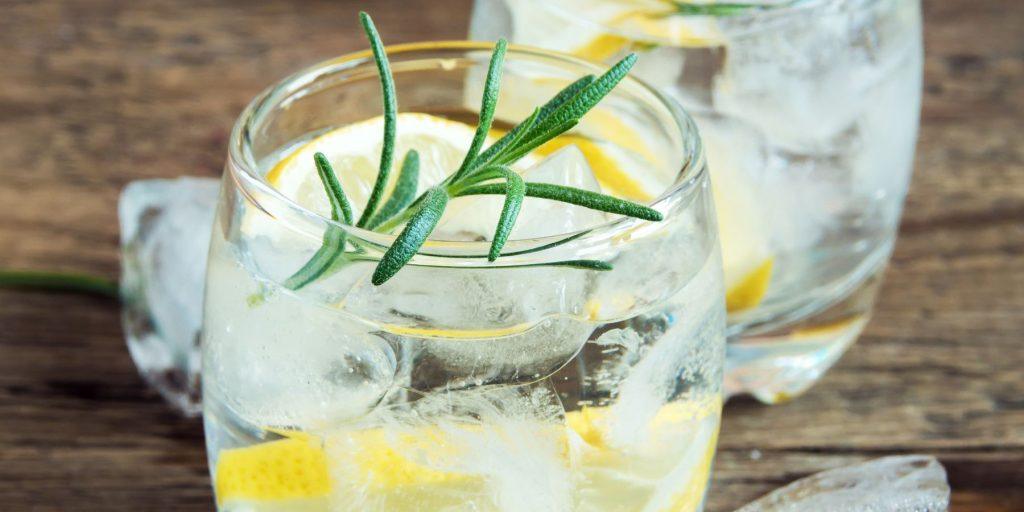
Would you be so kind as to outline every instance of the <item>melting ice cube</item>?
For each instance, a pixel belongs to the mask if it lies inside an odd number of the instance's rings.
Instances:
[[[818,473],[776,490],[760,499],[741,508],[736,512],[814,512],[826,510],[836,512],[946,512],[949,503],[950,491],[944,469],[934,457],[921,455],[887,457],[860,464]]]
[[[568,233],[595,226],[605,222],[607,216],[602,212],[550,200],[534,198],[526,198],[511,237],[521,239],[542,237]],[[582,151],[573,144],[557,151],[542,161],[523,172],[523,178],[528,182],[546,183],[577,188],[595,192],[601,192],[599,184]]]
[[[764,30],[747,20],[721,19],[724,31],[737,34],[730,39],[722,73],[714,80],[714,106],[722,112],[748,121],[773,138],[774,143],[791,151],[810,152],[827,150],[840,142],[842,133],[853,127],[864,106],[865,90],[876,81],[883,67],[871,53],[870,38],[874,36],[871,16],[863,9],[838,9],[834,11],[808,10],[806,21],[789,24],[792,29]]]
[[[131,183],[122,192],[119,202],[123,270],[121,281],[122,294],[125,298],[123,322],[130,352],[143,377],[174,405],[189,415],[199,414],[199,335],[202,322],[202,302],[208,247],[219,187],[218,180],[184,177],[173,180],[144,180]]]

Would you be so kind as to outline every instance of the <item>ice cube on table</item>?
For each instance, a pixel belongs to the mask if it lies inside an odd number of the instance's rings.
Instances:
[[[130,353],[143,377],[177,408],[189,415],[200,413],[199,374],[199,338],[202,321],[204,281],[209,243],[219,188],[217,179],[183,177],[176,179],[141,180],[130,183],[121,193],[118,209],[121,232],[122,264],[121,288],[124,301],[122,319]]]
[[[510,239],[529,239],[570,233],[598,225],[608,220],[605,213],[548,199],[528,198],[524,201]],[[504,200],[504,195],[462,197],[452,202],[436,231],[435,238],[450,240],[492,240]],[[600,186],[582,151],[573,144],[557,150],[546,158],[520,173],[526,182],[544,183],[572,187],[600,193]]]
[[[886,457],[863,463],[818,473],[781,488],[741,508],[735,512],[815,512],[827,510],[834,512],[945,512],[949,504],[950,492],[944,469],[934,457],[922,455]]]

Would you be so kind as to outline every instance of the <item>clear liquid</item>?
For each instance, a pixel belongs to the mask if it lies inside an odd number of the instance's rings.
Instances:
[[[644,9],[657,9],[657,3],[604,0],[565,0],[557,3],[532,0],[476,0],[470,37],[487,41],[506,36],[514,42],[558,50],[610,64],[630,51],[640,56],[631,73],[676,99],[698,122],[714,186],[729,303],[727,393],[751,393],[764,402],[777,402],[803,392],[825,372],[857,337],[868,320],[879,280],[892,249],[912,169],[921,98],[922,58],[920,1],[916,0],[830,0],[799,8],[723,17],[644,16]]]
[[[660,306],[615,323],[592,323],[580,318],[552,318],[499,335],[458,333],[450,338],[443,329],[418,337],[367,324],[329,306],[317,305],[254,278],[224,241],[215,239],[211,256],[204,358],[204,397],[207,440],[215,481],[223,478],[217,459],[258,445],[303,439],[325,454],[331,487],[326,495],[300,499],[228,499],[220,503],[221,510],[307,510],[696,510],[701,502],[717,434],[720,406],[713,304],[702,328],[681,321],[679,306],[689,298],[677,296]],[[700,275],[680,295],[703,293]],[[250,307],[253,294],[267,294],[262,303]],[[702,270],[714,279],[714,263]]]
[[[707,234],[708,199],[702,186],[670,220],[621,235],[631,241],[612,256],[616,271],[601,273],[561,267],[468,269],[409,266],[383,287],[369,284],[373,263],[350,263],[296,293],[277,284],[304,262],[316,247],[241,199],[221,208],[209,259],[203,347],[203,400],[207,445],[219,510],[309,511],[695,511],[701,508],[719,427],[725,320],[719,248]],[[267,169],[308,138],[266,158]]]

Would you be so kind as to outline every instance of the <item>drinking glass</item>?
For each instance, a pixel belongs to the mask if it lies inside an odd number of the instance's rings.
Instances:
[[[883,271],[891,253],[912,168],[920,108],[922,69],[920,0],[814,0],[764,1],[752,6],[660,0],[476,0],[470,37],[484,39],[506,37],[515,42],[563,51],[606,64],[631,51],[640,54],[634,73],[683,105],[699,125],[712,176],[723,253],[728,309],[726,394],[747,392],[770,404],[803,392],[837,360],[866,326]]]
[[[548,154],[536,155],[535,170],[580,173],[610,194],[625,177],[661,188],[648,204],[665,215],[661,223],[582,212],[560,204],[528,199],[519,218],[526,227],[549,228],[548,235],[510,240],[497,262],[487,262],[489,243],[467,234],[476,218],[494,214],[490,204],[462,197],[451,201],[452,220],[444,220],[410,264],[380,287],[370,283],[375,260],[395,237],[337,223],[279,191],[267,174],[313,139],[378,117],[382,110],[377,70],[368,51],[327,61],[287,78],[252,100],[233,130],[210,249],[203,334],[202,385],[207,449],[219,510],[387,511],[700,510],[717,439],[725,348],[724,285],[710,185],[694,123],[674,102],[638,80],[627,78]],[[400,105],[399,144],[407,112],[449,128],[476,117],[492,44],[453,42],[388,47]],[[495,129],[507,128],[580,76],[603,72],[603,67],[557,53],[512,47],[506,58]],[[319,249],[327,229],[341,230],[367,251],[365,260],[344,261],[315,283],[294,291],[284,282]],[[579,269],[554,263],[593,258],[611,263],[612,270]],[[443,159],[422,147],[420,179]],[[347,162],[333,162],[340,177],[354,179]]]

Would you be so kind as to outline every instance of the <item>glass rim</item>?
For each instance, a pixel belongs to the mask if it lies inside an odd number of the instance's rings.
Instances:
[[[763,17],[776,22],[785,22],[789,16],[795,13],[816,9],[831,4],[837,4],[850,0],[791,0],[774,4],[757,5],[750,8],[748,12],[742,12],[726,15],[720,17],[738,19],[742,20]],[[527,0],[550,12],[574,22],[584,24],[608,33],[617,34],[636,41],[655,40],[661,40],[612,26],[605,22],[578,15],[555,2],[547,0]],[[740,30],[732,31],[730,35],[739,36],[754,34],[774,29],[775,25],[769,24],[764,26],[746,27]],[[718,17],[713,15],[685,15],[686,17],[699,18]],[[715,46],[718,42],[717,38],[714,44],[709,42],[708,46]]]
[[[376,232],[344,224],[306,208],[279,191],[265,180],[253,154],[250,135],[260,123],[267,107],[271,109],[323,76],[367,66],[375,66],[371,49],[366,49],[315,63],[276,82],[255,96],[242,111],[234,125],[229,138],[228,164],[225,171],[242,190],[244,196],[266,215],[272,211],[261,197],[266,197],[306,220],[302,223],[276,218],[278,222],[291,223],[287,228],[321,241],[326,224],[383,250],[391,246],[397,235]],[[579,230],[536,238],[509,239],[506,251],[515,243],[533,245],[530,250],[503,253],[497,261],[487,261],[491,241],[457,241],[429,238],[410,264],[422,266],[453,266],[508,267],[521,266],[524,262],[515,263],[511,257],[528,253],[541,256],[548,247],[563,246],[567,241],[574,245],[601,240],[606,241],[641,224],[656,223],[623,216],[617,216],[611,220]],[[670,129],[681,142],[681,153],[670,161],[678,163],[679,169],[672,183],[647,205],[660,211],[666,216],[661,222],[668,222],[673,216],[668,207],[672,199],[682,196],[706,179],[705,155],[696,123],[673,99],[640,79],[627,75],[622,82],[639,88],[665,110],[675,123]],[[446,40],[396,44],[385,46],[389,58],[429,51],[492,51],[495,43],[458,40]],[[608,67],[563,53],[524,45],[510,44],[506,56],[506,63],[519,55],[538,57],[557,63],[568,64],[589,73],[602,74]],[[444,259],[433,263],[417,262],[423,255]]]

